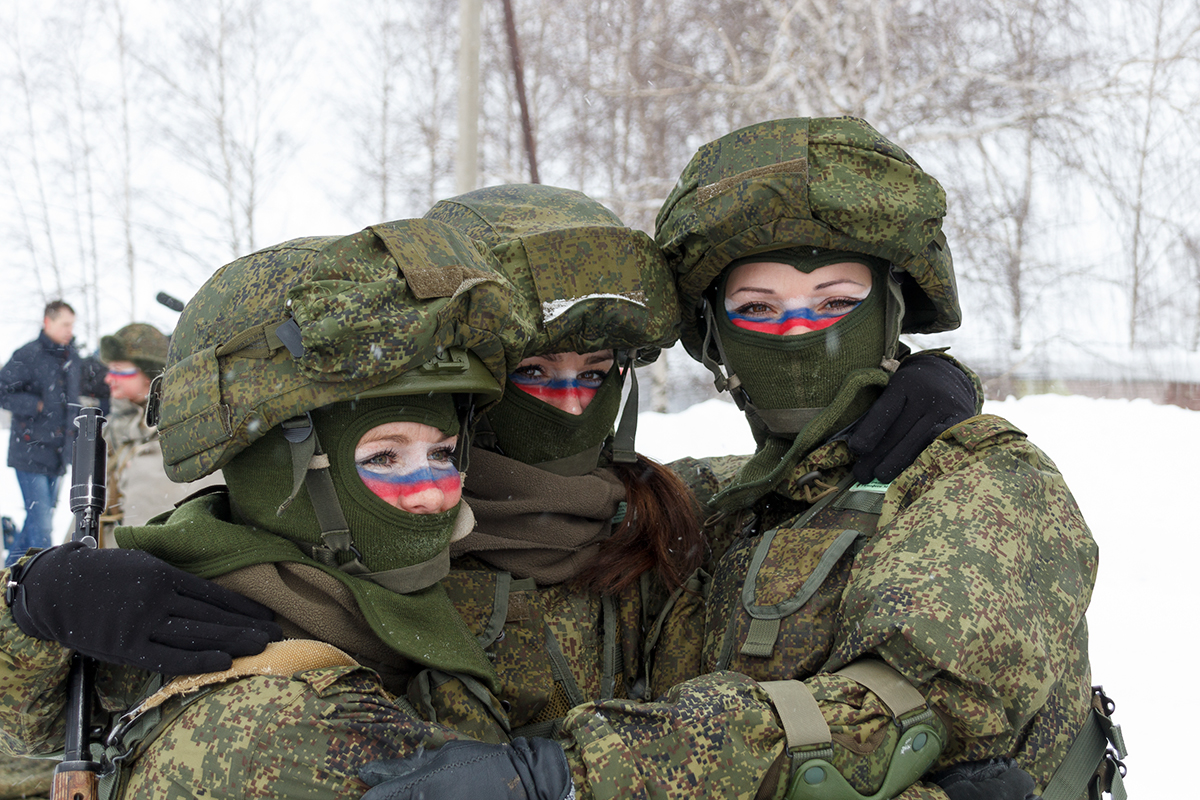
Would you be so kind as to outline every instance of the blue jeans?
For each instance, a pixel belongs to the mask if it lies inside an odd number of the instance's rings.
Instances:
[[[29,548],[44,548],[52,545],[51,536],[54,510],[56,505],[60,477],[14,470],[24,499],[26,515],[24,525],[15,535],[13,545],[8,554],[5,566],[10,567],[23,556]]]

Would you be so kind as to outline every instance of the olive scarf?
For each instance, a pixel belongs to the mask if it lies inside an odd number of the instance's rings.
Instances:
[[[581,476],[563,477],[480,448],[471,449],[470,470],[463,492],[478,520],[475,531],[451,546],[451,556],[472,555],[492,566],[513,573],[517,578],[532,577],[540,585],[555,584],[574,578],[587,567],[598,551],[600,543],[611,535],[613,522],[625,497],[625,487],[610,468],[601,468]]]
[[[258,570],[221,580],[238,589],[261,583],[269,590],[251,590],[254,598],[279,614],[285,626],[367,657],[369,663],[387,651],[363,643],[368,629],[388,650],[422,667],[477,677],[494,692],[499,692],[499,679],[477,642],[439,584],[412,593],[400,594],[327,566],[303,554],[296,545],[273,533],[233,522],[226,492],[215,492],[191,499],[166,516],[159,515],[148,526],[116,529],[119,546],[143,550],[201,578],[216,579],[263,565],[277,565],[277,578]],[[354,630],[332,630],[338,619],[354,619]],[[335,589],[329,579],[318,579],[305,586],[309,578],[330,578],[346,590]],[[347,608],[347,591],[357,608]]]

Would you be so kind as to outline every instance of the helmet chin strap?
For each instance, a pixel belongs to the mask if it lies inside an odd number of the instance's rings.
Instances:
[[[880,366],[890,373],[894,373],[900,364],[896,358],[899,347],[899,340],[902,330],[905,307],[901,283],[901,274],[894,265],[889,268],[887,278],[886,316],[885,331],[887,336],[885,352]]]
[[[637,459],[635,444],[638,415],[639,396],[636,373],[634,365],[637,355],[636,348],[617,352],[618,368],[622,370],[622,381],[628,375],[629,387],[614,435],[612,447],[612,463],[636,463]]]
[[[302,484],[306,487],[321,529],[322,545],[308,545],[312,557],[324,564],[352,575],[364,575],[370,572],[361,560],[361,554],[354,545],[352,537],[329,473],[330,460],[327,454],[322,451],[310,414],[306,412],[303,416],[292,417],[282,424],[284,435],[289,443],[293,470],[293,490],[276,512],[280,516],[295,498]],[[351,556],[343,563],[339,563],[339,554]]]
[[[722,369],[722,365],[728,366],[729,360],[726,355],[717,327],[712,304],[707,296],[701,300],[705,332],[701,353],[702,364],[714,375],[714,385],[718,392],[729,391],[738,407],[742,409],[747,399],[744,390],[739,392],[741,381],[732,371],[727,376]],[[709,344],[715,345],[718,352],[718,360],[714,360],[709,353]]]

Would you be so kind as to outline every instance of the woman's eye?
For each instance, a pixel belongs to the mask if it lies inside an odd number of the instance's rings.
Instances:
[[[580,385],[586,388],[598,388],[601,384],[607,375],[607,371],[595,370],[590,370],[578,374],[577,381]]]
[[[861,299],[848,297],[830,298],[818,307],[819,312],[830,314],[843,315],[854,309],[864,301]]]
[[[364,457],[357,460],[357,466],[374,471],[377,471],[391,468],[396,463],[396,454],[391,451],[384,450]]]
[[[540,366],[534,365],[528,365],[526,366],[520,366],[509,375],[510,380],[515,383],[532,383],[546,380],[546,373]]]
[[[746,303],[733,309],[733,313],[743,316],[774,316],[778,315],[779,311],[768,304],[758,301]]]
[[[442,467],[449,466],[453,467],[453,457],[454,453],[453,448],[442,448],[432,451],[428,454],[428,461],[437,466]]]

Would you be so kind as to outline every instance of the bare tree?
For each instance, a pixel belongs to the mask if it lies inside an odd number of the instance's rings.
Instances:
[[[454,55],[457,43],[453,0],[436,0],[418,5],[395,0],[372,0],[348,16],[353,23],[347,34],[353,37],[339,104],[352,149],[356,177],[346,204],[355,215],[374,220],[421,214],[434,202],[451,191],[454,106]]]
[[[42,298],[63,297],[65,288],[57,252],[47,193],[48,176],[44,162],[42,132],[35,113],[36,98],[43,97],[32,68],[24,39],[24,21],[19,6],[11,7],[12,18],[6,27],[5,44],[12,65],[9,80],[16,91],[10,119],[18,122],[4,154],[6,169],[23,228],[20,238],[24,241]],[[24,157],[18,161],[13,151],[21,153]],[[47,277],[42,270],[48,270],[50,285],[46,285]]]
[[[169,35],[163,37],[160,50],[144,62],[161,84],[164,110],[162,132],[177,157],[208,183],[198,191],[186,193],[193,209],[212,215],[221,230],[227,255],[238,256],[257,248],[258,216],[267,194],[296,146],[293,124],[286,116],[302,63],[303,9],[263,0],[215,0],[211,4],[174,0]]]
[[[1110,202],[1110,213],[1121,238],[1125,271],[1124,284],[1127,300],[1127,340],[1129,345],[1165,343],[1186,327],[1165,314],[1178,290],[1191,277],[1173,268],[1173,245],[1180,230],[1194,229],[1199,215],[1194,202],[1194,184],[1200,173],[1194,160],[1176,146],[1195,140],[1196,123],[1200,122],[1200,100],[1192,88],[1200,77],[1200,8],[1187,0],[1130,0],[1119,7],[1125,13],[1115,20],[1113,70],[1119,81],[1099,111],[1109,121],[1093,153],[1094,179],[1102,186]]]

